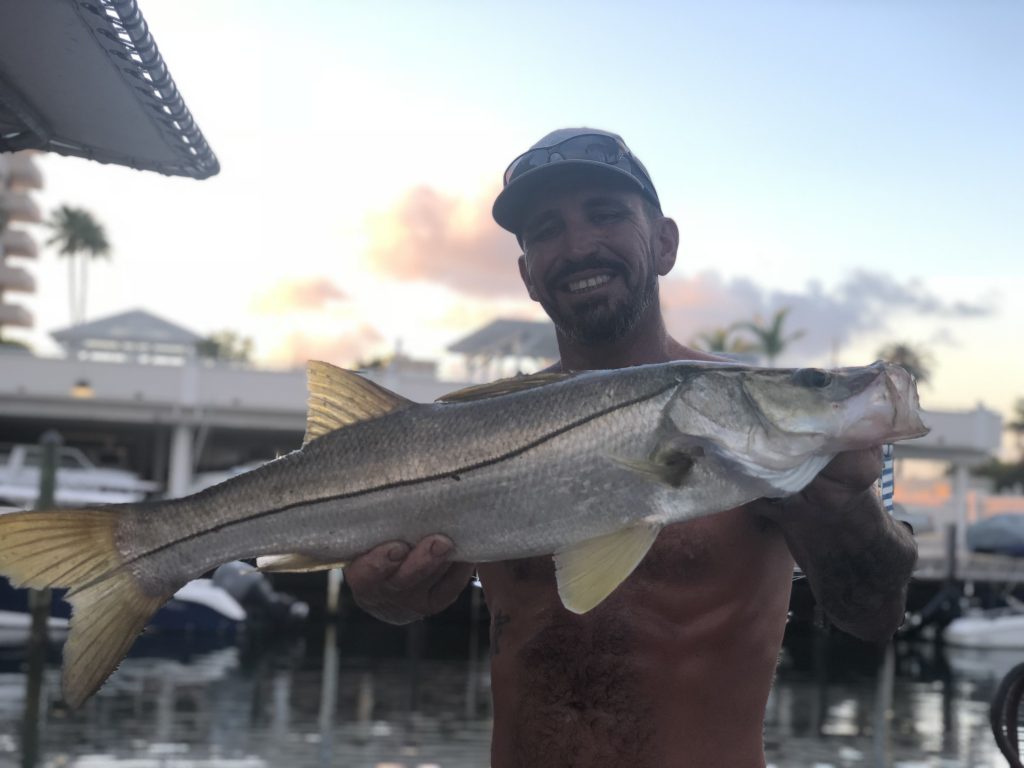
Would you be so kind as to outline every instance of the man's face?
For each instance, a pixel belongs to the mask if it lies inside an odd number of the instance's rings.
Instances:
[[[581,344],[594,344],[618,340],[633,330],[648,311],[657,311],[658,275],[667,273],[674,261],[675,247],[671,246],[671,258],[666,260],[666,245],[659,222],[650,220],[640,194],[612,181],[591,177],[572,181],[541,192],[525,209],[521,234],[524,255],[520,258],[520,271],[531,297],[540,303],[562,334]]]

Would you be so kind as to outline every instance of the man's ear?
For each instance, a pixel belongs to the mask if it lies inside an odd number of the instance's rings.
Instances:
[[[668,274],[674,266],[676,260],[679,242],[679,228],[673,219],[663,216],[658,222],[655,242],[656,250],[655,258],[657,275],[664,276]]]
[[[521,254],[518,260],[518,264],[521,278],[531,299],[535,301],[539,300],[537,296],[529,269],[526,262],[526,258],[525,254]]]

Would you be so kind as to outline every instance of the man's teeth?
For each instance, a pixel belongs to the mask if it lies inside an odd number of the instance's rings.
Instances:
[[[574,293],[589,289],[608,282],[611,278],[608,274],[570,282],[567,287],[569,292]]]

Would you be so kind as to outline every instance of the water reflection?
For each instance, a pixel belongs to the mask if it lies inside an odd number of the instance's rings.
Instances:
[[[168,765],[249,768],[268,766],[351,766],[355,768],[477,768],[488,765],[491,709],[485,633],[437,623],[397,628],[359,621],[322,627],[304,636],[250,639],[236,646],[204,647],[179,639],[170,645],[144,645],[79,712],[70,713],[59,704],[58,655],[51,651],[42,680],[39,725],[42,763],[46,766],[161,768]],[[925,645],[902,647],[887,657],[883,651],[814,634],[787,639],[766,718],[766,749],[770,765],[800,768],[839,766],[1004,766],[987,728],[987,703],[1003,673],[1019,660],[1017,654],[951,651]],[[25,696],[24,648],[0,651],[0,767],[20,763],[18,737]]]

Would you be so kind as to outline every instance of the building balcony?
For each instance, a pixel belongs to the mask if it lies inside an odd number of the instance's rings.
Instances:
[[[17,256],[30,258],[34,258],[38,257],[38,247],[34,239],[26,232],[20,230],[6,229],[0,235],[0,252],[8,256]]]
[[[36,283],[34,277],[30,273],[23,269],[0,263],[0,291],[18,291],[26,293],[34,293],[36,289]]]
[[[29,152],[18,152],[9,156],[7,162],[9,173],[9,184],[12,189],[37,189],[43,188],[43,176]]]
[[[28,327],[33,327],[33,318],[30,312],[24,308],[18,305],[0,303],[0,325]]]
[[[33,223],[38,223],[42,221],[42,214],[37,204],[31,199],[27,193],[14,191],[0,192],[0,209],[6,212],[11,220]]]

